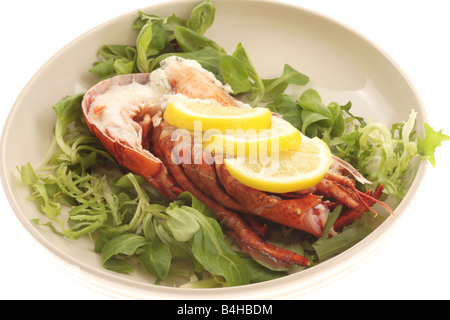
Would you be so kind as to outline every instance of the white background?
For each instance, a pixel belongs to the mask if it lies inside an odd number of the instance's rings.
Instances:
[[[401,228],[393,236],[383,250],[354,272],[336,281],[307,298],[318,299],[450,299],[450,253],[448,232],[450,225],[449,193],[448,189],[450,152],[450,142],[445,142],[436,154],[437,168],[428,168],[423,186],[411,205]],[[431,125],[436,129],[443,128],[445,133],[450,134],[449,118],[450,114],[450,47],[448,43],[450,36],[449,6],[447,0],[408,1],[398,0],[363,1],[359,0],[280,0],[280,2],[291,2],[324,14],[344,23],[369,38],[391,56],[404,71],[416,88],[427,110]],[[1,77],[0,129],[2,129],[11,107],[24,86],[37,70],[58,51],[68,43],[90,29],[119,15],[162,1],[144,0],[111,1],[99,0],[91,1],[17,0],[0,2],[0,26],[1,38],[0,63]],[[57,270],[43,254],[11,210],[4,194],[0,191],[0,299],[102,299],[109,298],[88,288]]]

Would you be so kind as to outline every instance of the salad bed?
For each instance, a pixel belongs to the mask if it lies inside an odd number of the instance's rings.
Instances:
[[[38,224],[44,224],[64,236],[74,239],[87,235],[95,239],[95,250],[100,253],[104,267],[119,272],[132,272],[135,257],[144,268],[161,282],[171,276],[186,276],[191,286],[232,286],[262,281],[284,275],[287,271],[275,272],[259,265],[242,253],[231,250],[219,225],[210,211],[188,193],[174,203],[168,203],[138,177],[119,168],[97,139],[91,135],[82,119],[80,103],[83,95],[69,97],[53,106],[58,118],[55,128],[55,139],[49,151],[45,168],[32,168],[29,164],[20,168],[24,183],[33,187],[33,195],[50,221],[32,220]],[[409,173],[411,159],[428,159],[434,165],[434,149],[450,137],[426,125],[423,139],[415,133],[415,114],[413,110],[407,122],[395,124],[390,128],[382,124],[372,123],[352,114],[351,103],[342,106],[333,102],[324,104],[318,92],[312,89],[305,90],[300,97],[293,97],[284,93],[288,85],[303,86],[308,83],[309,78],[288,65],[284,66],[281,76],[275,79],[260,79],[241,43],[230,56],[216,43],[203,35],[214,19],[214,5],[207,1],[194,8],[188,21],[175,17],[156,17],[141,12],[135,26],[139,33],[135,46],[106,45],[99,50],[104,60],[95,64],[91,71],[102,79],[121,74],[137,72],[149,72],[158,66],[159,61],[173,54],[198,61],[225,83],[231,86],[235,95],[255,106],[266,102],[268,108],[280,114],[306,135],[320,137],[327,142],[334,153],[355,166],[364,175],[375,184],[382,183],[386,185],[386,196],[393,195],[401,199],[406,191],[405,178]],[[307,257],[315,264],[343,251],[369,234],[382,217],[373,218],[370,212],[368,217],[354,224],[335,237],[328,239],[314,239],[301,232],[274,225],[270,226],[270,239],[278,244]],[[192,271],[172,267],[178,258],[190,260]],[[339,212],[337,210],[326,223],[328,229]]]

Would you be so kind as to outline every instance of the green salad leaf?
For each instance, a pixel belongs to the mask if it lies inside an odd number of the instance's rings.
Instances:
[[[261,100],[263,102],[269,102],[275,100],[279,94],[282,94],[287,88],[289,84],[300,86],[306,85],[309,81],[309,77],[296,70],[286,63],[284,66],[282,75],[280,77],[272,79],[264,79],[263,82],[265,87],[264,90],[264,95]]]
[[[297,100],[293,97],[283,93],[279,95],[271,102],[266,106],[271,110],[281,115],[295,127],[304,134],[311,137],[317,136],[326,140],[341,136],[344,132],[347,122],[357,120],[363,123],[362,119],[353,116],[349,111],[351,107],[351,102],[347,103],[346,105],[342,106],[335,102],[332,102],[327,105],[324,104],[321,97],[317,91],[313,89],[306,89]]]
[[[250,283],[250,274],[245,264],[239,255],[231,247],[226,241],[224,235],[220,226],[215,218],[208,216],[209,209],[202,205],[189,193],[184,193],[180,199],[188,199],[190,196],[194,207],[180,206],[178,208],[184,211],[185,215],[188,215],[195,219],[200,227],[192,236],[191,244],[193,253],[195,257],[204,268],[213,274],[223,276],[226,280],[226,285],[233,286],[243,284]],[[206,214],[202,214],[201,210],[206,210]]]
[[[134,269],[132,265],[124,259],[119,258],[120,255],[133,256],[137,251],[140,248],[147,244],[147,240],[142,236],[134,234],[122,234],[110,240],[104,244],[101,248],[101,254],[103,266],[107,269],[120,273],[128,273],[133,271]]]
[[[436,163],[434,154],[437,147],[440,147],[442,142],[446,140],[450,140],[450,136],[443,133],[441,128],[441,130],[437,132],[431,126],[426,123],[424,124],[425,132],[425,137],[422,139],[418,138],[417,150],[419,154],[428,159],[432,166],[435,167]]]
[[[201,50],[205,48],[211,48],[218,52],[222,54],[226,53],[225,49],[223,48],[214,41],[209,38],[186,27],[179,26],[175,28],[174,33],[178,45],[179,45],[183,52],[193,52]]]
[[[373,230],[373,228],[366,224],[357,221],[345,228],[339,233],[332,237],[328,236],[333,225],[341,212],[342,207],[338,206],[329,216],[325,224],[322,237],[312,244],[318,261],[323,261],[336,255],[348,249],[370,234]]]
[[[132,46],[120,45],[103,45],[99,50],[99,55],[107,60],[101,61],[94,63],[94,65],[89,71],[101,79],[106,79],[116,75],[126,74],[133,73],[135,69],[136,59],[136,48]]]
[[[245,62],[239,59],[234,56],[226,55],[220,56],[220,66],[223,78],[225,83],[229,84],[232,88],[234,94],[239,94],[251,90],[252,85],[249,79],[249,74]]]
[[[158,238],[155,238],[147,244],[140,256],[140,262],[147,272],[155,276],[157,280],[157,283],[166,279],[169,274],[172,260],[172,254],[170,248]]]
[[[215,6],[208,0],[198,5],[193,9],[189,18],[186,23],[186,26],[190,29],[200,34],[204,34],[212,25],[214,21],[215,15]]]

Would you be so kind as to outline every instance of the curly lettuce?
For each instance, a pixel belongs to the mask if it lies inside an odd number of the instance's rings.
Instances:
[[[371,121],[364,125],[352,125],[339,137],[330,140],[336,155],[354,165],[365,177],[377,185],[382,183],[385,187],[385,193],[401,198],[405,195],[413,158],[429,160],[433,167],[435,166],[434,151],[445,140],[450,140],[450,136],[446,135],[441,132],[437,133],[426,123],[424,137],[420,139],[415,129],[417,112],[412,110],[407,121],[393,124],[390,131],[386,125]]]
[[[355,116],[350,112],[352,104],[350,102],[342,106],[335,102],[324,104],[318,92],[313,89],[307,89],[297,100],[282,93],[276,100],[268,105],[271,110],[281,115],[304,134],[311,137],[319,136],[328,144],[335,155],[351,164],[364,176],[376,185],[381,184],[385,186],[384,193],[395,196],[400,199],[405,195],[407,188],[408,176],[411,172],[411,162],[417,158],[429,161],[434,168],[436,163],[434,155],[436,149],[445,140],[450,140],[450,136],[446,135],[442,131],[436,132],[432,127],[425,123],[424,137],[419,137],[416,129],[416,112],[412,110],[407,120],[403,122],[393,124],[390,129],[384,124],[371,121],[366,122],[363,118]]]

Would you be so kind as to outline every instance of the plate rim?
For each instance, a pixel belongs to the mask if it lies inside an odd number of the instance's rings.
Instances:
[[[94,267],[90,266],[55,247],[51,242],[41,236],[28,219],[23,215],[13,195],[10,180],[7,175],[4,159],[7,135],[21,100],[25,97],[27,92],[43,71],[60,55],[67,51],[81,39],[109,24],[135,14],[139,10],[150,10],[160,6],[164,7],[172,5],[178,2],[186,2],[181,0],[170,0],[125,13],[102,23],[78,36],[54,54],[36,71],[26,84],[12,106],[4,124],[0,144],[1,155],[0,160],[0,175],[4,191],[7,199],[16,216],[28,232],[40,245],[65,263],[81,266],[88,272],[103,280],[112,281],[115,287],[121,281],[125,287],[129,289],[130,280],[117,277],[113,274],[103,272]],[[421,109],[419,111],[425,123],[428,119],[428,115],[416,88],[405,73],[388,53],[381,49],[377,44],[355,29],[338,20],[316,11],[295,4],[279,2],[272,0],[243,0],[247,2],[257,2],[279,5],[293,8],[336,24],[357,36],[383,55],[406,82]],[[194,290],[160,286],[149,283],[135,283],[144,290],[150,288],[159,291],[158,296],[162,293],[186,298],[186,292],[190,295],[194,294],[195,298],[202,296],[210,298],[209,292],[217,291],[221,294],[226,292],[234,294],[238,291],[242,291],[242,287]],[[342,259],[350,255],[355,255],[360,247],[372,238],[388,238],[400,223],[394,223],[390,217],[370,235],[354,246],[330,260],[335,263],[342,265]],[[404,212],[409,205],[405,200],[415,196],[418,192],[423,181],[428,164],[423,161],[419,166],[411,186],[406,196],[398,206]],[[323,268],[323,264],[301,272],[306,274],[317,273]],[[256,288],[268,282],[246,285],[245,287]],[[381,249],[381,242],[377,245],[372,244],[373,250],[368,250],[371,252]],[[105,286],[105,295],[111,294],[109,286]],[[298,274],[282,277],[287,280]],[[225,2],[228,0],[217,0],[214,2]],[[84,279],[80,278],[81,282],[86,285]],[[88,284],[89,288],[97,290],[92,286]],[[189,1],[193,4],[198,1]],[[323,287],[325,284],[315,286]],[[267,282],[279,281],[278,279]],[[91,275],[85,275],[90,279]],[[400,215],[401,219],[405,215]]]

